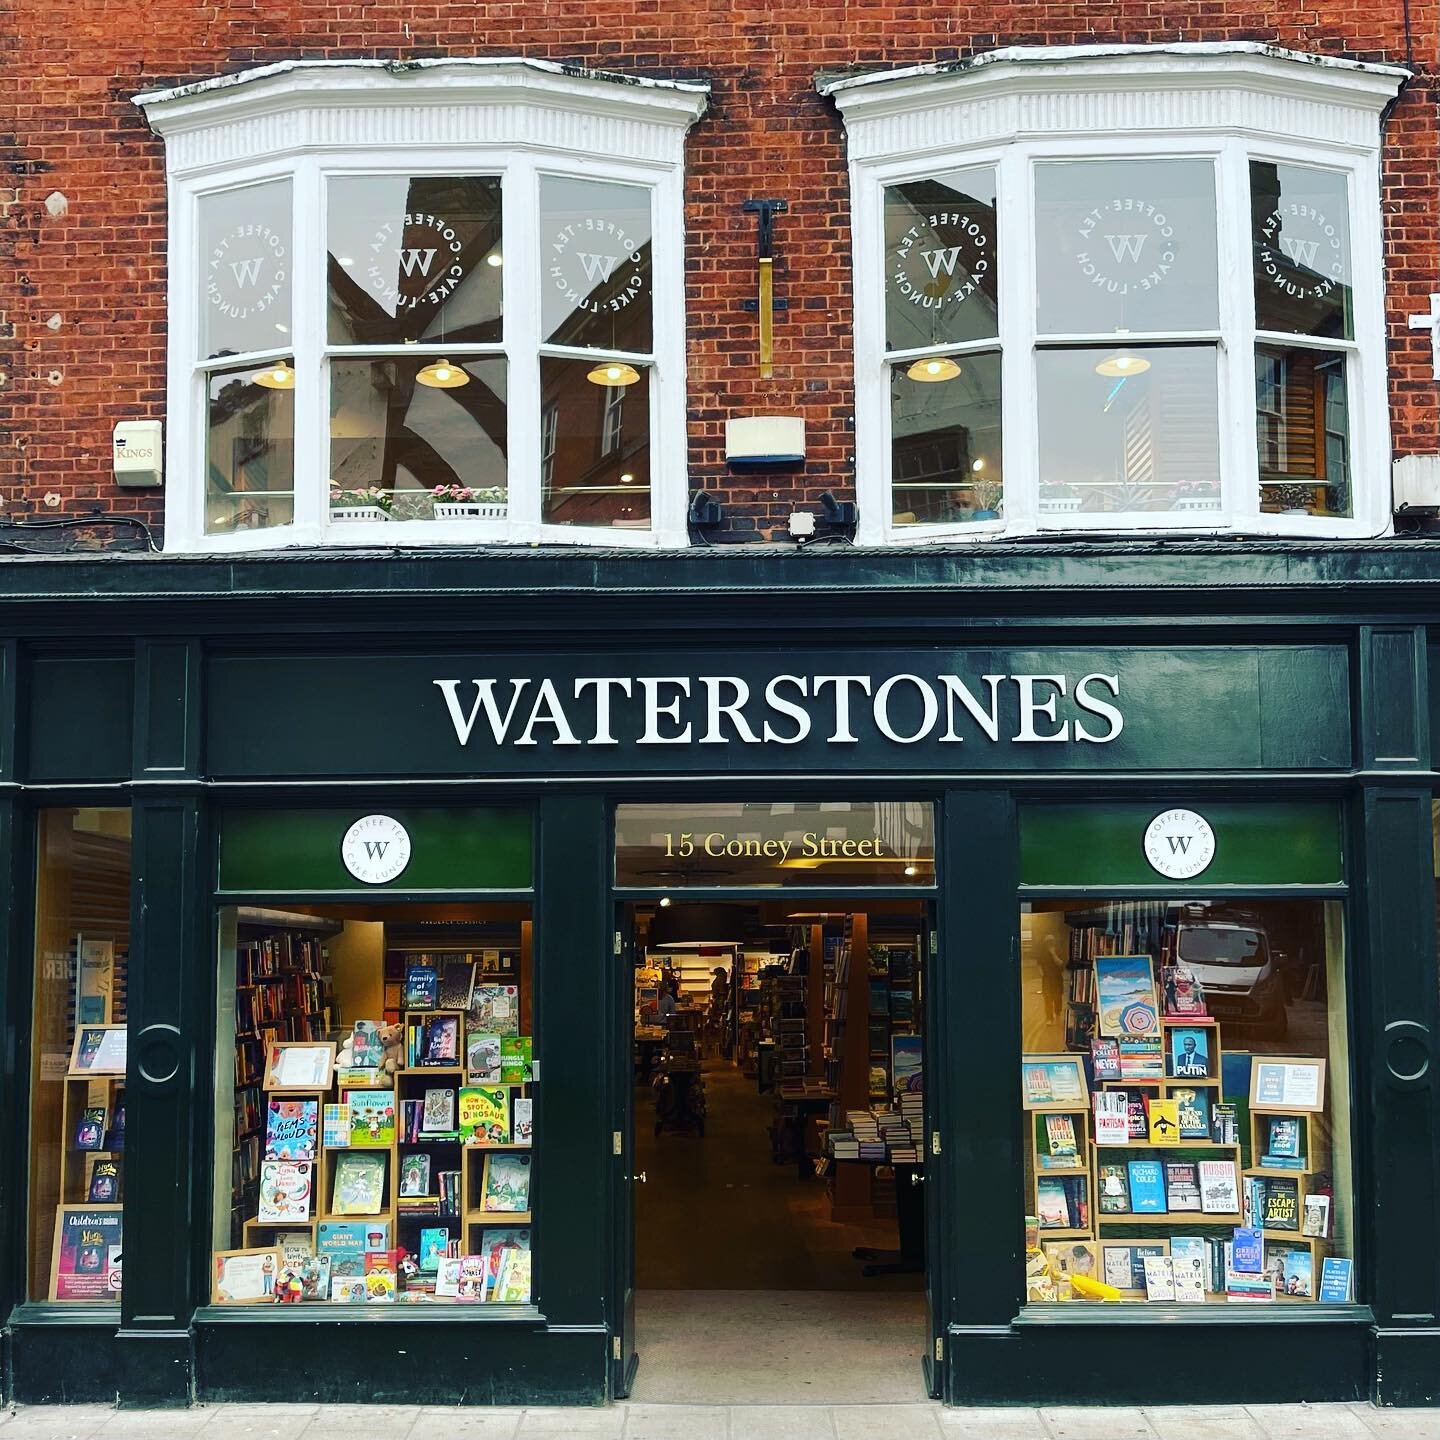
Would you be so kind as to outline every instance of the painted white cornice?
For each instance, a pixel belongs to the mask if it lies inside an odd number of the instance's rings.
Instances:
[[[709,82],[654,80],[521,58],[467,58],[405,61],[351,60],[287,61],[133,97],[153,129],[167,140],[167,166],[172,175],[308,150],[484,146],[528,148],[583,155],[609,154],[644,163],[674,164],[678,144],[708,106]]]
[[[905,155],[1039,137],[1125,135],[1203,130],[1285,138],[1356,149],[1375,149],[1380,114],[1412,73],[1404,68],[1300,53],[1251,41],[1131,46],[1008,47],[960,61],[848,76],[817,78],[816,89],[834,99],[846,122],[852,158],[877,161]]]

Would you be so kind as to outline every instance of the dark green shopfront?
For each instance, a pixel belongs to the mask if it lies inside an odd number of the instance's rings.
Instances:
[[[1402,541],[1355,545],[1177,542],[943,550],[298,555],[224,561],[127,556],[14,560],[0,570],[0,860],[8,899],[0,939],[0,1303],[4,1393],[22,1402],[114,1399],[131,1406],[232,1400],[599,1404],[627,1392],[639,1353],[630,1320],[633,1226],[629,952],[620,917],[632,901],[734,899],[736,882],[700,865],[616,877],[616,822],[624,806],[668,816],[666,836],[707,834],[702,817],[809,806],[872,817],[864,844],[897,867],[859,887],[877,900],[920,892],[934,921],[925,989],[923,1163],[928,1392],[953,1404],[1440,1399],[1440,1166],[1437,1162],[1435,769],[1440,547]],[[461,1218],[519,1182],[527,1268],[506,1268],[482,1305],[437,1303],[442,1293],[276,1296],[289,1196],[262,1191],[258,1216],[244,1205],[242,1057],[255,992],[299,997],[256,1092],[327,1103],[344,1023],[321,1034],[304,929],[283,931],[294,911],[350,949],[389,915],[421,927],[462,912],[515,937],[526,1141],[480,1158],[456,1143]],[[357,1214],[344,1138],[331,1155],[329,1102],[306,1224]],[[1138,1068],[1106,1078],[1117,957],[1141,964],[1116,1049]],[[1145,1092],[1141,1129],[1099,1134],[1105,1093]],[[802,902],[857,891],[820,867],[774,880]],[[1177,1098],[1205,1118],[1169,1152],[1155,1130]],[[882,818],[923,815],[923,865]],[[1206,1009],[1171,993],[1177,976],[1206,992]],[[1241,1230],[1264,1245],[1263,1273],[1249,1266]],[[420,1103],[402,1062],[395,1101]],[[403,1227],[405,1189],[383,1202]],[[1141,1196],[1160,1173],[1159,1215]]]

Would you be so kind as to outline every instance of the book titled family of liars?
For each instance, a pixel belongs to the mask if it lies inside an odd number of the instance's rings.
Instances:
[[[1302,1194],[1298,1177],[1237,1175],[1234,1157],[1223,1159],[1138,1159],[1097,1165],[1098,1212],[1115,1217],[1194,1214],[1243,1220],[1227,1240],[1182,1236],[1154,1243],[1109,1241],[1101,1258],[1087,1244],[1035,1243],[1045,1231],[1084,1232],[1090,1224],[1087,1176],[1037,1175],[1037,1215],[1027,1227],[1033,1298],[1054,1298],[1058,1286],[1086,1298],[1119,1298],[1128,1291],[1163,1300],[1202,1299],[1208,1289],[1234,1299],[1315,1298],[1314,1258],[1308,1243],[1331,1234],[1331,1194],[1318,1191]],[[1094,1096],[1095,1145],[1239,1145],[1236,1105],[1210,1099],[1210,1087],[1175,1084],[1174,1080],[1218,1078],[1210,1036],[1217,1033],[1197,977],[1182,962],[1161,968],[1169,1054],[1165,1054],[1150,956],[1098,957],[1094,974],[1096,1006],[1081,971],[1072,1001],[1099,1013],[1088,1027],[1092,1081],[1166,1082],[1166,1097],[1143,1090],[1097,1090]],[[1256,1116],[1261,1170],[1305,1170],[1304,1127],[1299,1115]],[[1052,1104],[1068,1098],[1084,1103],[1076,1064],[1026,1057],[1026,1104]],[[1036,1171],[1084,1169],[1072,1113],[1044,1114],[1045,1148],[1034,1148]],[[1323,1299],[1349,1298],[1349,1260],[1325,1256],[1320,1280]],[[1294,1232],[1300,1245],[1267,1244],[1266,1232]]]

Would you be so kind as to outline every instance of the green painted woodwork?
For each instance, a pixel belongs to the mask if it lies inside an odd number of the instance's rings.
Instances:
[[[27,685],[23,769],[25,778],[33,782],[62,781],[107,781],[124,779],[131,774],[133,663],[128,657],[74,657],[39,656],[31,660]]]
[[[378,804],[348,809],[229,809],[222,814],[219,830],[219,888],[226,893],[269,894],[321,891],[510,890],[528,889],[532,882],[532,812],[526,807],[417,808]],[[366,885],[352,876],[341,861],[341,841],[352,821],[379,812],[400,820],[410,835],[413,856],[403,873],[389,885]]]
[[[1334,885],[1344,881],[1340,807],[1328,801],[1214,802],[1176,792],[1171,785],[1164,799],[1141,803],[1100,801],[1084,804],[1025,805],[1020,811],[1021,884],[1038,887],[1093,887],[1165,886],[1179,893],[1209,886]],[[1148,865],[1141,843],[1150,819],[1173,805],[1194,809],[1209,822],[1216,834],[1215,859],[1201,875],[1190,881],[1168,881]]]

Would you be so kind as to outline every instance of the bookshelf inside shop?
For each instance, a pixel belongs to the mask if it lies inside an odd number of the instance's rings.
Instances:
[[[404,944],[401,925],[298,913],[237,911],[231,1014],[234,1044],[233,1128],[217,1155],[228,1158],[230,1206],[227,1232],[216,1236],[212,1293],[215,1303],[529,1303],[531,1257],[530,1173],[536,1069],[529,1029],[529,924],[438,928],[425,946]]]
[[[1328,980],[1339,950],[1324,921],[1305,913],[1304,902],[1113,902],[1098,906],[1054,903],[1029,907],[1022,923],[1022,984],[1026,1050],[1021,1078],[1028,1188],[1026,1284],[1030,1301],[1295,1302],[1353,1299],[1348,1240],[1348,1118],[1331,1107],[1349,1087],[1326,1068],[1344,1024],[1327,1003]]]

